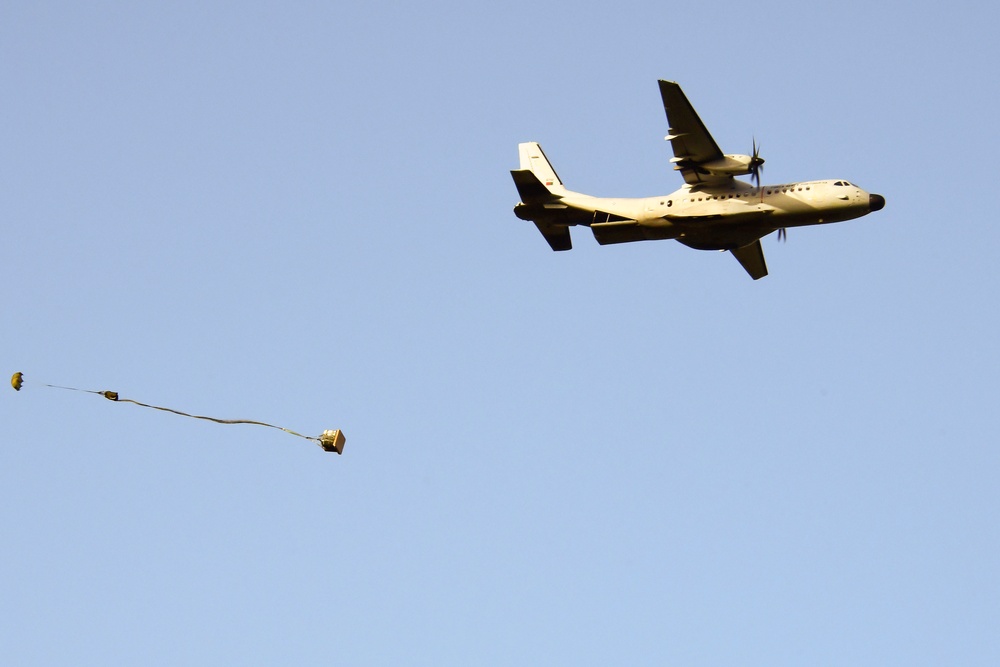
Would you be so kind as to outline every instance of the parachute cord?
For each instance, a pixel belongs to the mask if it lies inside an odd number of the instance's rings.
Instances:
[[[43,386],[60,389],[80,392],[87,393],[91,393],[101,395],[105,395],[105,392],[90,390],[62,386],[42,383],[39,383]]]
[[[286,428],[259,421],[238,419],[221,419],[208,416],[196,415],[165,407],[146,404],[132,399],[120,398],[117,393],[108,391],[109,392],[90,392],[100,394],[112,401],[119,402],[128,402],[143,407],[154,409],[192,418],[210,421],[221,424],[246,424],[263,426],[283,431],[289,434],[317,442],[321,442],[319,438],[307,436]]]
[[[115,402],[131,403],[139,406],[167,412],[182,416],[224,424],[242,424],[257,425],[276,429],[301,438],[315,442],[325,447],[328,442],[325,431],[324,436],[316,437],[308,436],[286,428],[260,421],[237,419],[223,419],[200,415],[196,415],[165,407],[146,404],[129,398],[121,398],[117,392],[111,391],[99,391],[42,383],[38,383],[46,387],[99,395]],[[23,374],[17,372],[11,381],[15,389],[19,390],[23,383]]]

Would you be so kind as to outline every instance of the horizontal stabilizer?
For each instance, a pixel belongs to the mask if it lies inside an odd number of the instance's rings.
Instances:
[[[568,226],[535,221],[534,223],[549,244],[553,251],[563,251],[572,249],[572,242]]]
[[[531,170],[524,169],[522,170],[512,170],[511,173],[522,202],[526,204],[531,204],[542,203],[555,200],[559,197],[551,193],[550,191]]]
[[[760,240],[759,239],[753,243],[730,251],[736,258],[751,277],[755,280],[762,278],[768,274]]]

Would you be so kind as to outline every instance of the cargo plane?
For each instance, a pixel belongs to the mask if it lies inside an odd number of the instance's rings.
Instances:
[[[668,136],[674,156],[671,162],[684,179],[685,185],[669,195],[640,198],[603,198],[570,191],[563,184],[537,142],[519,143],[520,169],[510,171],[521,200],[513,209],[518,218],[533,222],[554,251],[571,250],[570,226],[588,226],[600,245],[671,238],[693,249],[730,251],[754,280],[768,275],[760,239],[777,231],[779,240],[785,238],[787,228],[838,222],[860,217],[883,208],[886,200],[879,194],[870,194],[845,179],[809,181],[760,186],[760,176],[764,161],[759,155],[759,147],[754,139],[751,155],[723,154],[677,83],[659,80],[659,87],[669,126]],[[749,174],[752,184],[735,179]]]

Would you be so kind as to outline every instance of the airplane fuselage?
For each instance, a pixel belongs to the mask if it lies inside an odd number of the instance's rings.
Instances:
[[[550,214],[561,222],[590,227],[601,243],[611,243],[638,240],[674,239],[693,248],[708,250],[729,250],[743,246],[779,229],[838,222],[863,216],[884,206],[884,199],[878,195],[872,195],[845,180],[811,181],[758,187],[732,178],[731,186],[707,188],[687,185],[668,195],[640,198],[602,198],[565,190],[556,204],[518,206],[515,211],[521,219],[535,220],[544,219]]]

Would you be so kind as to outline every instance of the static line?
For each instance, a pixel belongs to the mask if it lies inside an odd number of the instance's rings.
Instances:
[[[129,403],[142,407],[153,409],[191,418],[209,421],[221,424],[245,424],[262,426],[279,430],[289,434],[315,442],[326,451],[342,454],[346,439],[341,430],[325,430],[320,436],[314,437],[299,433],[290,429],[256,420],[234,419],[224,419],[201,415],[197,415],[166,407],[148,404],[133,399],[120,397],[119,393],[114,391],[100,391],[43,383],[38,383],[42,386],[56,389],[86,393],[96,394],[114,402]],[[11,386],[19,392],[24,385],[24,374],[16,371],[11,378]]]

